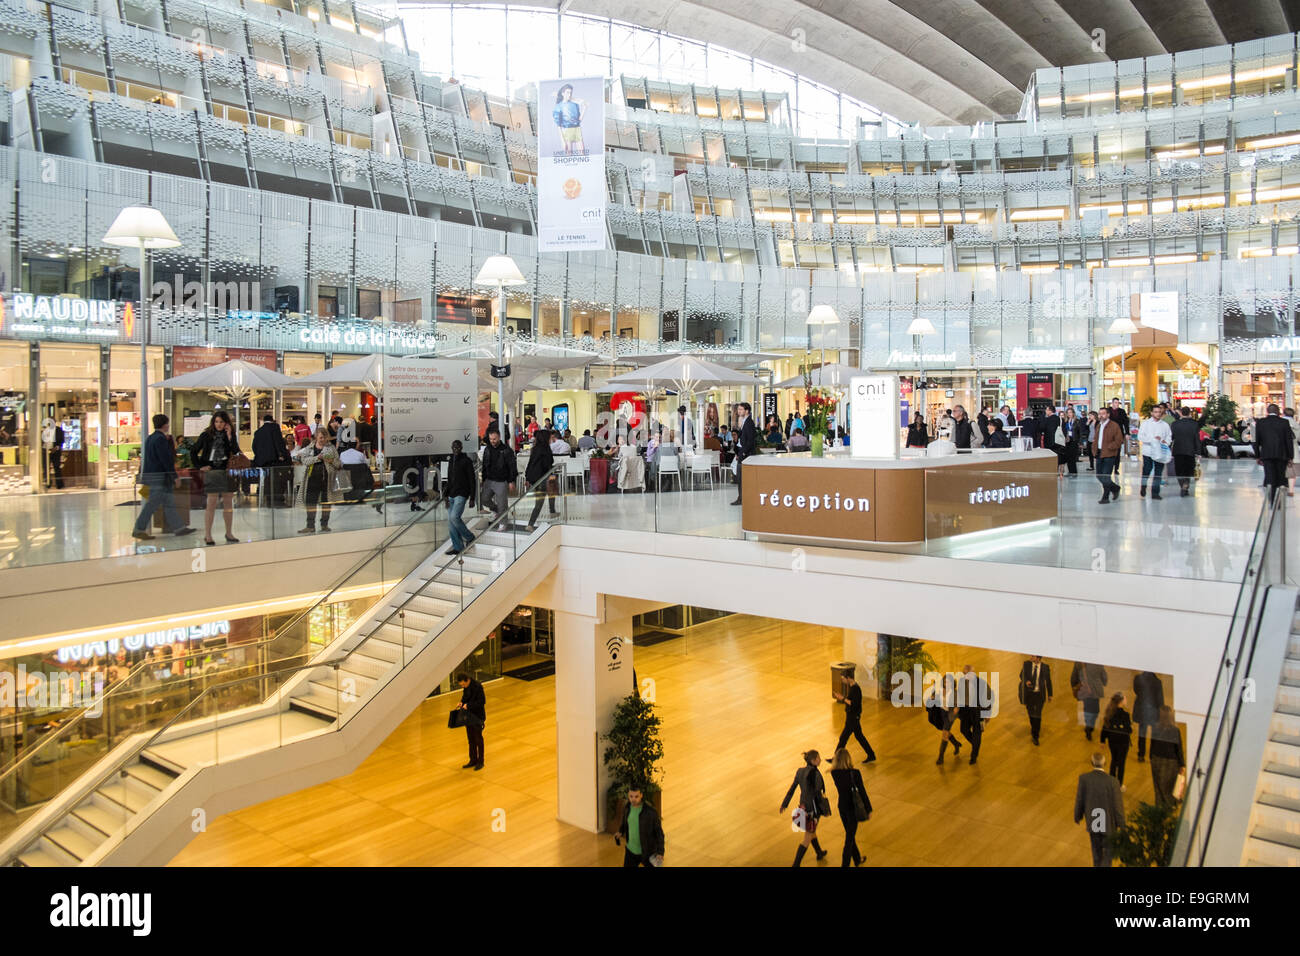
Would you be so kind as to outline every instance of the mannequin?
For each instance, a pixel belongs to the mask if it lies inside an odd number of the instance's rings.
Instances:
[[[42,444],[45,451],[47,462],[46,487],[50,486],[52,480],[55,489],[64,489],[64,484],[62,474],[62,451],[65,438],[63,429],[50,418],[46,418],[43,423],[42,438]]]

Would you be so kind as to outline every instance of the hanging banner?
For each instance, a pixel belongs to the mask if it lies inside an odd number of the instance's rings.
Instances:
[[[478,448],[475,438],[479,414],[476,363],[472,362],[394,357],[384,359],[384,388],[383,401],[384,455],[389,458],[403,458],[421,455],[450,454],[452,440],[460,440],[467,454],[474,454]]]
[[[607,249],[604,138],[604,78],[597,77],[539,81],[538,187],[538,249],[543,252],[562,252]]]

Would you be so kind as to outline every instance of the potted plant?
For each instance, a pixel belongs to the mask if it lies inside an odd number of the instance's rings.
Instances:
[[[919,666],[922,674],[937,672],[940,668],[932,656],[924,647],[924,641],[885,634],[878,635],[878,647],[876,668],[878,699],[889,700],[893,692],[892,684],[893,674],[902,673],[908,678],[903,687],[903,704],[913,704],[911,688],[919,695],[920,687],[912,688],[912,680],[915,669]]]
[[[1157,403],[1154,398],[1148,397],[1143,400],[1140,407],[1140,418],[1145,419],[1150,418],[1152,410]]]
[[[806,408],[803,417],[805,428],[805,434],[809,437],[812,457],[817,458],[823,457],[825,439],[830,433],[829,418],[836,405],[836,398],[830,390],[811,387],[811,374],[805,371],[805,391],[804,400]]]
[[[624,698],[615,708],[610,732],[601,736],[608,744],[603,755],[603,763],[609,775],[610,784],[607,793],[607,830],[612,833],[618,827],[630,788],[640,789],[646,801],[662,816],[662,790],[656,779],[658,763],[663,759],[664,750],[659,735],[661,720],[655,712],[654,704],[634,693]]]
[[[1178,816],[1178,804],[1154,805],[1140,802],[1137,810],[1128,817],[1128,822],[1111,835],[1110,842],[1114,857],[1126,867],[1161,867],[1167,865],[1172,851]]]
[[[1212,427],[1232,427],[1238,419],[1239,412],[1237,403],[1228,396],[1222,393],[1214,392],[1207,397],[1204,415],[1205,424]]]

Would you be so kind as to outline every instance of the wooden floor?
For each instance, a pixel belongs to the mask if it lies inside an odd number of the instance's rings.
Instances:
[[[466,754],[464,734],[445,728],[451,698],[426,700],[354,774],[217,819],[173,861],[173,865],[491,865],[558,866],[618,865],[623,854],[608,838],[556,822],[554,677],[529,682],[507,679],[489,684],[485,770],[461,770]],[[726,866],[789,865],[799,839],[778,807],[806,748],[818,748],[828,760],[844,713],[831,702],[828,663],[843,656],[840,630],[733,616],[702,627],[686,637],[635,650],[636,670],[642,681],[651,677],[663,720],[666,864]],[[1041,747],[1031,745],[1024,710],[1015,702],[1020,656],[926,642],[941,668],[959,670],[963,664],[998,675],[1002,711],[986,728],[980,762],[970,767],[965,753],[936,767],[938,738],[920,710],[866,700],[863,725],[880,760],[862,768],[875,813],[858,831],[866,865],[1089,865],[1087,834],[1070,820],[1076,783],[1095,744],[1086,742],[1068,684],[1070,662],[1050,660],[1057,696],[1045,710]],[[1135,747],[1128,760],[1126,809],[1153,798],[1149,764],[1137,764]],[[819,838],[831,855],[822,865],[838,865],[843,831],[837,818],[823,822]],[[1133,672],[1110,668],[1110,690],[1131,690]],[[856,761],[864,755],[850,742]]]

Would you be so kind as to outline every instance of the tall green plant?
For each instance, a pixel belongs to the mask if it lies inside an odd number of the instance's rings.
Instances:
[[[1233,425],[1238,420],[1239,412],[1237,403],[1228,396],[1222,393],[1216,392],[1208,396],[1205,407],[1205,423],[1211,426],[1227,427]]]
[[[1178,815],[1178,804],[1154,805],[1140,802],[1136,811],[1129,816],[1129,822],[1112,835],[1111,844],[1114,857],[1127,867],[1161,867],[1167,865],[1171,855]]]
[[[633,694],[624,698],[615,708],[611,730],[602,737],[609,743],[603,754],[603,762],[617,791],[623,793],[632,788],[648,793],[658,790],[657,765],[664,755],[663,743],[658,737],[661,722],[651,702]]]
[[[1150,418],[1152,410],[1157,405],[1156,398],[1148,397],[1142,401],[1140,408],[1140,418],[1145,419]]]

